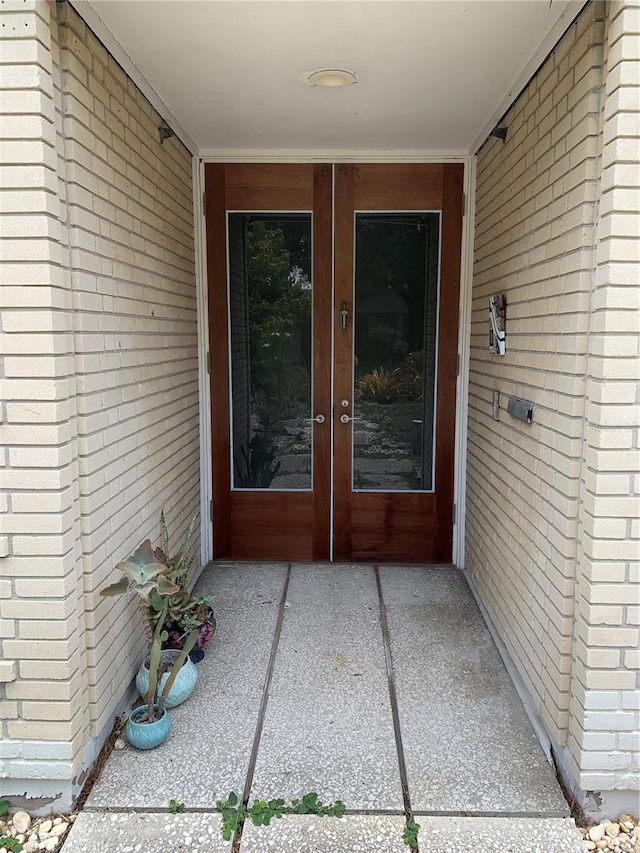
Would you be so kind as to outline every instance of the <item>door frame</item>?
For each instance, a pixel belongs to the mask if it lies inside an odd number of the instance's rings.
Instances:
[[[306,156],[284,151],[267,156],[240,154],[236,156],[193,158],[194,220],[198,348],[200,448],[200,494],[201,568],[210,562],[213,555],[213,523],[211,513],[212,480],[211,435],[211,402],[208,366],[209,358],[209,320],[206,227],[204,196],[204,168],[206,163],[304,163],[329,162],[356,163],[372,162],[386,164],[402,162],[427,163],[461,163],[465,166],[463,187],[465,202],[463,211],[460,290],[458,324],[458,346],[459,368],[457,378],[454,477],[454,517],[452,562],[463,569],[465,562],[465,518],[467,465],[466,461],[472,280],[474,217],[475,212],[476,156],[452,152],[403,151],[370,151],[343,151],[311,152]]]

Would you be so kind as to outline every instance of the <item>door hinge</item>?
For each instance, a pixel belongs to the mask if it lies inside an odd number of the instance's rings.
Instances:
[[[453,504],[452,520],[454,527],[456,523],[456,511],[457,507],[455,501]]]
[[[212,523],[213,521],[213,500],[210,500],[209,511],[210,519]]]
[[[458,352],[456,360],[456,375],[459,376],[460,372],[460,355]]]
[[[202,196],[203,210],[203,216],[207,217],[206,216],[206,194],[204,191]]]
[[[207,373],[210,374],[211,372],[211,356],[210,352],[207,352],[206,359],[207,369]]]
[[[466,217],[466,193],[462,193],[462,217]]]

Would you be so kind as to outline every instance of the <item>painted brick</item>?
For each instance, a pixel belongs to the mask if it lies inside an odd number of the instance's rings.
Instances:
[[[18,703],[14,701],[0,700],[0,720],[18,719]]]
[[[612,714],[634,707],[638,663],[637,590],[631,589],[629,565],[639,554],[638,483],[629,472],[638,470],[637,446],[639,357],[637,256],[638,214],[638,46],[618,20],[623,12],[633,21],[640,6],[590,3],[504,118],[510,132],[506,144],[490,138],[478,152],[471,332],[466,538],[466,564],[554,739],[570,748],[577,783],[600,790],[637,788],[638,778],[630,781],[631,758],[607,730],[632,728],[632,714]],[[487,299],[500,291],[507,295],[507,355],[502,358],[487,353]],[[531,398],[535,407],[534,424],[525,428],[501,411],[498,422],[491,419],[491,391]],[[572,582],[565,596],[551,590],[549,579],[559,575]],[[568,643],[532,642],[530,637],[563,637],[569,624]],[[557,673],[571,673],[571,683],[557,694]],[[574,643],[572,617],[578,622]],[[564,289],[568,303],[558,301]],[[569,707],[560,697],[570,695]],[[556,354],[548,363],[544,353]]]
[[[36,659],[34,660],[21,660],[19,665],[20,677],[24,679],[48,679],[69,681],[73,675],[77,670],[77,666],[67,659],[63,660],[53,660],[49,659],[41,660]]]
[[[120,618],[131,609],[126,601],[105,602],[96,591],[112,579],[112,567],[148,535],[157,540],[161,507],[177,536],[199,505],[197,346],[191,157],[178,141],[160,147],[156,128],[161,120],[70,6],[30,1],[3,5],[0,62],[0,108],[3,151],[13,162],[0,168],[3,251],[1,278],[0,395],[4,449],[0,458],[0,488],[13,499],[0,502],[0,541],[6,544],[2,578],[14,578],[10,589],[1,584],[0,678],[10,689],[2,712],[10,717],[1,733],[11,746],[0,753],[20,778],[70,778],[72,765],[79,770],[88,738],[107,723],[134,670],[144,641],[134,608],[133,621]],[[94,600],[99,614],[87,632],[81,607]],[[43,742],[56,745],[47,754]],[[114,620],[99,617],[109,610]]]
[[[624,658],[625,666],[635,670],[640,670],[640,650],[626,650],[624,653]]]
[[[18,720],[7,723],[7,729],[9,738],[39,740],[59,740],[64,742],[71,740],[75,732],[76,726],[73,721],[69,722],[29,721]],[[17,778],[29,778],[24,775],[30,766],[26,764],[20,765],[20,771],[23,775],[16,775]]]
[[[635,672],[625,671],[601,671],[596,670],[587,672],[585,686],[590,690],[610,690],[614,689],[618,690],[633,691],[636,686],[636,676]],[[620,698],[616,704],[620,705]]]
[[[16,662],[12,660],[2,660],[0,663],[0,683],[7,683],[15,680],[17,673],[17,669]]]
[[[585,749],[596,750],[603,752],[614,750],[616,745],[616,735],[613,733],[590,732],[585,734],[583,741],[583,745]]]
[[[585,713],[585,722],[589,730],[596,731],[633,731],[636,724],[636,719],[634,714],[630,712],[620,712],[616,713],[589,711]]]

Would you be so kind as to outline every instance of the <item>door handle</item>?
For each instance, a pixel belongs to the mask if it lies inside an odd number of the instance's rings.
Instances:
[[[351,421],[359,421],[362,419],[354,416],[350,416],[345,413],[340,416],[340,422],[344,424],[346,424],[350,422]]]
[[[319,414],[314,417],[306,419],[306,423],[311,423],[315,422],[319,424],[321,424],[325,422],[325,417],[323,414]]]

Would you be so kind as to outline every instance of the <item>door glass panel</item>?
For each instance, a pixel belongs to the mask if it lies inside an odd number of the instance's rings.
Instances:
[[[440,216],[438,212],[356,213],[355,230],[354,371],[353,406],[353,489],[368,491],[432,491],[434,487],[434,444],[436,381],[436,348],[438,303]]]
[[[229,213],[228,218],[228,247],[232,412],[232,486],[236,489],[310,489],[312,484],[311,443],[312,353],[311,213]]]

